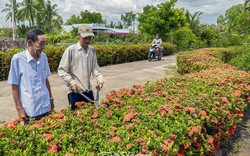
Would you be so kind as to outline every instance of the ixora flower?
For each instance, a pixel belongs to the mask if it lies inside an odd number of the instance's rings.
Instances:
[[[120,137],[118,136],[116,136],[111,139],[113,142],[117,142],[122,143],[122,141]]]
[[[131,121],[136,115],[137,117],[137,113],[135,112],[128,112],[130,113],[126,115],[123,120],[124,123]]]
[[[44,133],[43,136],[46,140],[51,141],[53,137],[53,134],[48,133]]]
[[[110,109],[107,111],[98,111],[91,103],[78,103],[78,107],[76,111],[72,111],[67,109],[57,112],[52,112],[50,116],[46,117],[38,122],[33,122],[27,126],[19,125],[19,119],[12,122],[4,123],[0,130],[0,138],[1,146],[0,151],[5,155],[16,155],[16,152],[21,153],[31,153],[35,155],[96,155],[104,151],[111,151],[107,153],[124,152],[134,152],[135,154],[162,155],[215,155],[217,149],[220,149],[234,133],[237,126],[236,124],[241,122],[247,105],[250,101],[249,90],[250,73],[240,71],[228,65],[224,65],[222,61],[214,57],[215,51],[210,51],[207,49],[200,52],[184,53],[178,54],[178,70],[187,74],[170,78],[164,78],[155,82],[149,82],[144,85],[135,85],[130,89],[123,88],[117,91],[112,91],[108,93],[102,103]]]
[[[0,137],[4,137],[6,134],[6,132],[0,132]]]
[[[113,131],[111,130],[110,129],[109,134],[112,138],[113,137],[117,134]]]
[[[50,144],[50,146],[48,150],[49,152],[54,153],[58,153],[58,149],[57,145],[53,144]]]
[[[57,113],[52,115],[57,119],[61,119],[65,116],[64,115],[60,113]]]

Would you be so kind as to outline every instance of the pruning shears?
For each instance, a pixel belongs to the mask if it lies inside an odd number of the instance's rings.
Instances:
[[[96,87],[97,91],[96,96],[96,100],[92,101],[94,100],[92,100],[83,93],[83,91],[80,91],[79,94],[85,98],[87,100],[92,103],[94,103],[95,106],[98,111],[99,107],[99,106],[105,109],[106,110],[108,110],[106,107],[101,104],[99,96],[100,89],[99,85],[97,86]]]

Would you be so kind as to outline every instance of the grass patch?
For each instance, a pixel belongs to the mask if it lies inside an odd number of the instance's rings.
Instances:
[[[175,65],[171,66],[167,66],[164,68],[169,69],[177,69],[177,66]]]

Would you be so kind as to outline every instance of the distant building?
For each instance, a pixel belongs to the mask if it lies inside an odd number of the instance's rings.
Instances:
[[[91,25],[94,33],[95,35],[99,33],[108,34],[126,35],[129,35],[127,34],[132,33],[128,30],[123,29],[111,28],[110,28],[102,26],[91,24],[89,24],[87,25]],[[62,26],[64,30],[64,32],[69,32],[73,30],[73,26],[74,28],[78,28],[81,24],[73,24],[71,25],[62,25]]]

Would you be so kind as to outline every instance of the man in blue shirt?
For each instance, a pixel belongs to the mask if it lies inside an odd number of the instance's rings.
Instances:
[[[39,120],[43,117],[49,115],[49,110],[54,108],[53,98],[51,93],[50,84],[48,78],[51,74],[46,54],[43,53],[43,49],[45,48],[46,40],[45,33],[41,30],[36,28],[30,30],[27,34],[26,38],[27,44],[27,50],[21,52],[14,55],[11,61],[11,65],[8,79],[8,83],[12,85],[12,92],[17,111],[18,111],[18,116],[23,119],[25,124],[27,124],[30,117],[36,119],[34,120]]]

